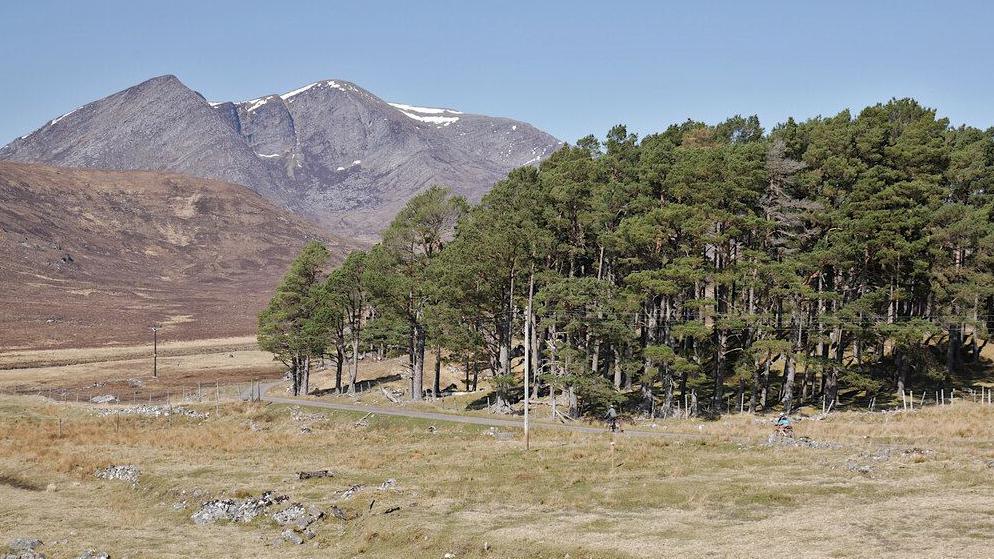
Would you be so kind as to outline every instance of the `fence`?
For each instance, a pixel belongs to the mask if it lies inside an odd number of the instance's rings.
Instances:
[[[170,384],[161,386],[151,383],[144,382],[140,385],[108,381],[80,387],[57,387],[42,385],[14,385],[0,388],[0,394],[22,396],[40,396],[54,401],[101,404],[126,404],[173,405],[207,403],[236,400],[250,399],[256,387],[265,382],[271,382],[277,379],[260,379],[259,381],[230,383],[224,383],[220,380],[187,385]]]

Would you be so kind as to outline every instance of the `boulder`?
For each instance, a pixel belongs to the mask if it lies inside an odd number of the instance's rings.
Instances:
[[[125,465],[112,465],[99,470],[95,474],[97,478],[108,480],[117,480],[130,482],[134,484],[139,482],[140,470],[137,466],[130,464]]]
[[[263,493],[259,498],[250,498],[242,500],[234,499],[220,499],[203,502],[198,511],[191,515],[191,520],[198,525],[210,524],[222,520],[232,522],[246,523],[265,512],[265,510],[273,505],[287,501],[288,497],[268,491]]]

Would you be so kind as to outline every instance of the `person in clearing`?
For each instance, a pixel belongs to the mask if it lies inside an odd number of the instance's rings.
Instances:
[[[605,418],[610,424],[610,428],[611,432],[617,432],[619,429],[619,423],[618,414],[614,406],[612,404],[608,410],[606,414]]]
[[[793,438],[794,435],[791,418],[785,413],[781,413],[775,423],[776,427],[776,434],[781,435],[779,436]]]

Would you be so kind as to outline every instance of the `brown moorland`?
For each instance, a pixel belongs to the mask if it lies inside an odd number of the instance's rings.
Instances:
[[[238,185],[175,174],[138,171],[126,172],[70,169],[0,162],[0,349],[81,347],[148,342],[150,325],[159,324],[169,340],[189,340],[253,334],[257,316],[293,257],[309,239],[324,241],[338,261],[353,245],[279,208],[248,189]]]

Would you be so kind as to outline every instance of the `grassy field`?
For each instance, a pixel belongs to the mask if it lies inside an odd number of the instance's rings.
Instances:
[[[708,423],[686,420],[659,422],[657,431],[697,434],[694,438],[616,436],[538,431],[528,452],[518,439],[491,435],[486,428],[374,416],[355,426],[360,416],[270,405],[230,404],[208,419],[97,417],[82,406],[52,403],[37,397],[0,397],[0,535],[44,539],[49,557],[73,557],[87,547],[103,548],[116,557],[267,557],[278,550],[269,546],[280,530],[265,516],[247,524],[195,526],[189,516],[207,497],[238,497],[273,490],[325,510],[340,506],[348,519],[327,518],[317,525],[317,537],[302,546],[281,545],[277,552],[284,557],[513,557],[989,557],[994,518],[992,473],[994,408],[968,402],[911,413],[838,413],[824,420],[799,421],[797,431],[826,447],[767,446],[768,421],[743,415]],[[133,462],[144,472],[137,486],[94,478],[98,466]],[[325,468],[335,471],[335,478],[299,481],[294,472]],[[358,483],[365,487],[347,499],[340,492]],[[387,479],[396,479],[395,489],[377,489]],[[56,417],[64,418],[60,437]]]
[[[247,383],[254,380],[280,378],[283,368],[270,354],[259,350],[253,336],[164,343],[158,346],[158,378],[152,378],[152,345],[48,350],[25,350],[0,353],[0,392],[23,391],[55,391],[54,397],[75,401],[77,394],[82,401],[96,395],[113,394],[126,401],[132,398],[141,401],[151,395],[157,400],[196,390],[199,383],[204,385]]]

